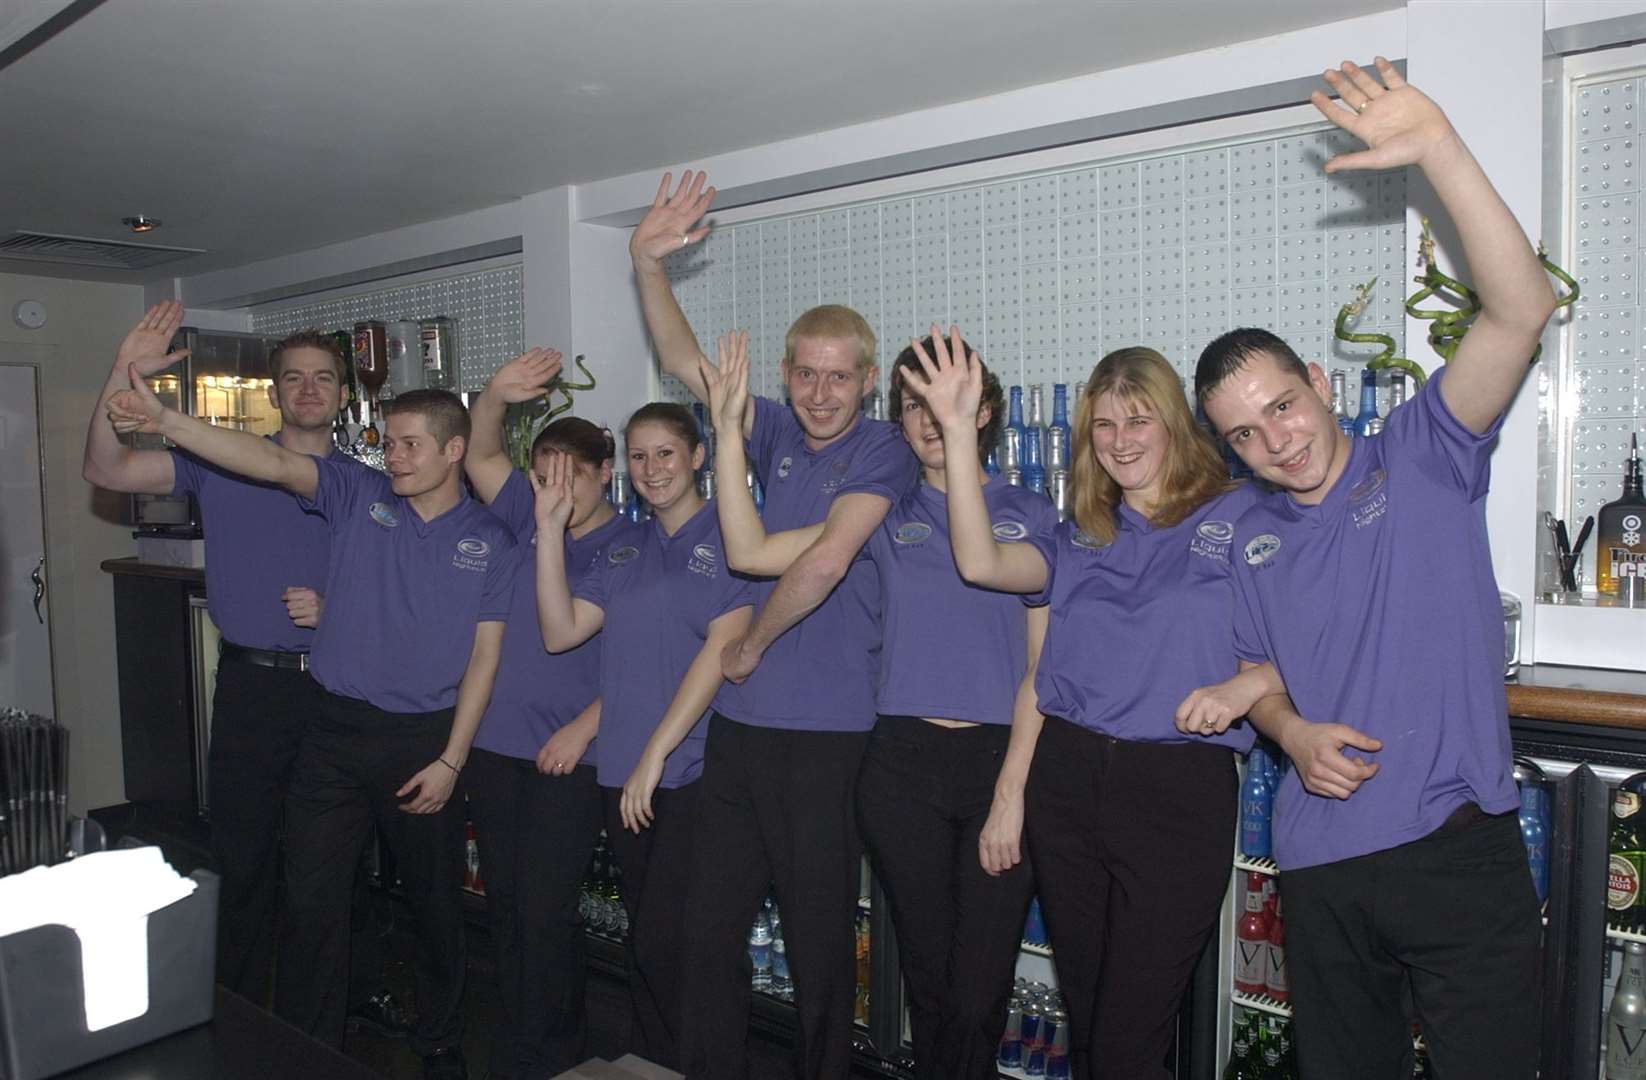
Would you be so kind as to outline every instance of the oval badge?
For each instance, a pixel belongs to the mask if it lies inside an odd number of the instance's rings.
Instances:
[[[705,562],[715,562],[717,559],[717,551],[714,546],[706,544],[698,544],[693,549],[693,553],[695,557]]]
[[[1248,542],[1244,550],[1245,559],[1249,565],[1259,565],[1271,558],[1281,548],[1281,541],[1279,537],[1273,534],[1262,534]]]
[[[368,511],[369,515],[374,522],[385,528],[394,528],[399,524],[398,519],[389,504],[380,501],[370,504]]]
[[[894,534],[895,542],[906,545],[914,544],[922,542],[929,538],[932,532],[931,526],[923,522],[908,522],[899,527]]]
[[[466,538],[458,542],[457,548],[460,553],[471,558],[485,558],[489,553],[490,549],[489,544],[477,538]]]
[[[608,562],[613,565],[625,563],[635,558],[639,553],[637,547],[626,545],[612,550],[608,555]]]
[[[1006,542],[1014,542],[1026,539],[1028,535],[1028,528],[1021,522],[1007,520],[993,523],[991,531],[997,539]]]
[[[1212,543],[1219,544],[1228,543],[1232,538],[1234,531],[1232,524],[1221,521],[1204,521],[1197,528],[1197,532],[1200,537]]]
[[[777,474],[779,479],[786,479],[792,468],[792,457],[786,456],[780,462],[778,467]]]

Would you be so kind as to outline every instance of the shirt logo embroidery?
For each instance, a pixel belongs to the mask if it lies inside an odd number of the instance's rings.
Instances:
[[[456,545],[456,552],[453,557],[452,567],[462,570],[476,572],[485,572],[488,567],[489,544],[478,538],[470,537],[460,540]]]
[[[1378,468],[1351,489],[1348,495],[1351,517],[1357,529],[1369,526],[1386,512],[1388,503],[1388,493],[1385,487],[1386,474],[1384,469]]]
[[[1191,553],[1216,560],[1222,561],[1227,559],[1229,546],[1234,532],[1233,525],[1227,522],[1207,520],[1203,522],[1197,527],[1195,536],[1189,546]]]
[[[612,565],[619,565],[634,559],[639,553],[637,547],[626,545],[612,550],[608,556],[608,562]]]
[[[395,528],[399,523],[398,518],[389,504],[380,501],[370,504],[368,511],[369,515],[374,522],[385,528]]]
[[[777,473],[779,479],[786,479],[790,473],[793,464],[792,457],[786,456],[780,461],[778,468]]]
[[[1071,544],[1089,550],[1097,550],[1102,546],[1097,538],[1080,528],[1071,536]]]
[[[717,549],[713,545],[705,544],[698,544],[693,549],[693,558],[688,561],[687,567],[689,571],[711,577],[715,576],[718,557]]]
[[[993,523],[991,531],[997,539],[1006,542],[1015,542],[1023,540],[1028,536],[1028,531],[1025,525],[1020,522],[1007,520]]]
[[[1273,557],[1281,547],[1281,539],[1273,534],[1263,534],[1249,541],[1244,550],[1246,562],[1250,565],[1256,566],[1264,563]]]
[[[910,545],[922,542],[929,538],[932,532],[931,526],[923,522],[909,522],[900,526],[894,533],[894,541],[899,544]]]

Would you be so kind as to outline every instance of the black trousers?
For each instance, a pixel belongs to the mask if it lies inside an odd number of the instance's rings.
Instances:
[[[1536,1075],[1539,1049],[1540,915],[1516,814],[1484,815],[1471,803],[1430,836],[1384,851],[1280,875],[1299,1066],[1303,1077],[1379,1078],[1411,1075],[1409,999],[1422,1026],[1435,1076],[1448,1080],[1529,1080]]]
[[[888,898],[896,932],[901,967],[907,986],[917,1080],[996,1080],[998,1048],[1004,1027],[1025,918],[1033,890],[1033,877],[1028,858],[996,878],[983,872],[977,841],[986,822],[1010,734],[1008,725],[947,728],[914,717],[881,716],[872,734],[857,783],[858,820],[872,863]]]
[[[626,953],[633,1018],[642,1055],[658,1064],[673,1068],[678,1063],[682,1016],[682,965],[687,926],[683,900],[687,892],[696,841],[699,780],[677,789],[658,788],[653,795],[654,822],[638,835],[624,828],[619,811],[621,789],[601,788],[607,837],[622,875],[621,893],[629,924]]]
[[[774,887],[781,912],[798,1018],[795,1069],[801,1080],[836,1080],[849,1074],[855,986],[855,921],[862,853],[856,827],[854,787],[869,734],[780,730],[742,724],[715,713],[711,719],[698,798],[697,852],[687,897],[682,1069],[690,1080],[749,1080],[746,1045],[752,975],[747,950],[748,933],[769,887]]]
[[[319,704],[322,691],[306,671],[265,667],[223,656],[217,667],[207,779],[211,822],[211,845],[220,883],[216,972],[218,982],[250,1000],[266,1003],[271,983],[277,922],[281,824],[286,790],[302,737]]]
[[[389,713],[362,701],[323,692],[320,709],[303,740],[286,799],[286,875],[288,918],[282,930],[275,1011],[300,1029],[333,1046],[341,1045],[345,1026],[351,891],[361,854],[374,822],[394,858],[418,934],[414,966],[418,1023],[410,1041],[413,1051],[422,1055],[459,1043],[465,963],[460,891],[464,866],[464,803],[461,783],[439,813],[423,815],[401,812],[395,791],[443,752],[452,720],[452,709],[420,714]]]
[[[1232,752],[1218,746],[1135,742],[1100,735],[1056,717],[1047,717],[1037,745],[1026,794],[1026,821],[1037,884],[1071,1032],[1071,1075],[1082,1080],[1155,1080],[1169,1076],[1164,1063],[1172,1043],[1176,1015],[1192,971],[1213,931],[1229,881],[1237,807],[1237,781]]]
[[[464,770],[469,812],[476,829],[499,992],[499,1016],[490,1051],[490,1075],[498,1080],[539,1080],[569,1071],[584,1060],[586,948],[579,908],[582,881],[600,830],[601,801],[593,766],[580,764],[570,774],[550,776],[537,771],[534,761],[474,749]]]

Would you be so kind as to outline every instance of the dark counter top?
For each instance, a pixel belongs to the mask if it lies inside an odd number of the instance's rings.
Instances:
[[[134,556],[120,558],[107,560],[101,563],[101,569],[109,574],[152,577],[180,580],[204,584],[204,569],[196,568],[144,563]]]
[[[1527,665],[1521,667],[1518,676],[1506,684],[1509,716],[1646,730],[1646,672],[1550,665]]]

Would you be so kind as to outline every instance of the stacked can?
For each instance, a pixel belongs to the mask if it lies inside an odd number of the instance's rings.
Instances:
[[[997,1062],[1003,1067],[1021,1070],[1025,1075],[1053,1080],[1067,1080],[1070,1076],[1068,1057],[1069,1040],[1066,1015],[1060,995],[1045,985],[1019,979],[1015,985]]]

